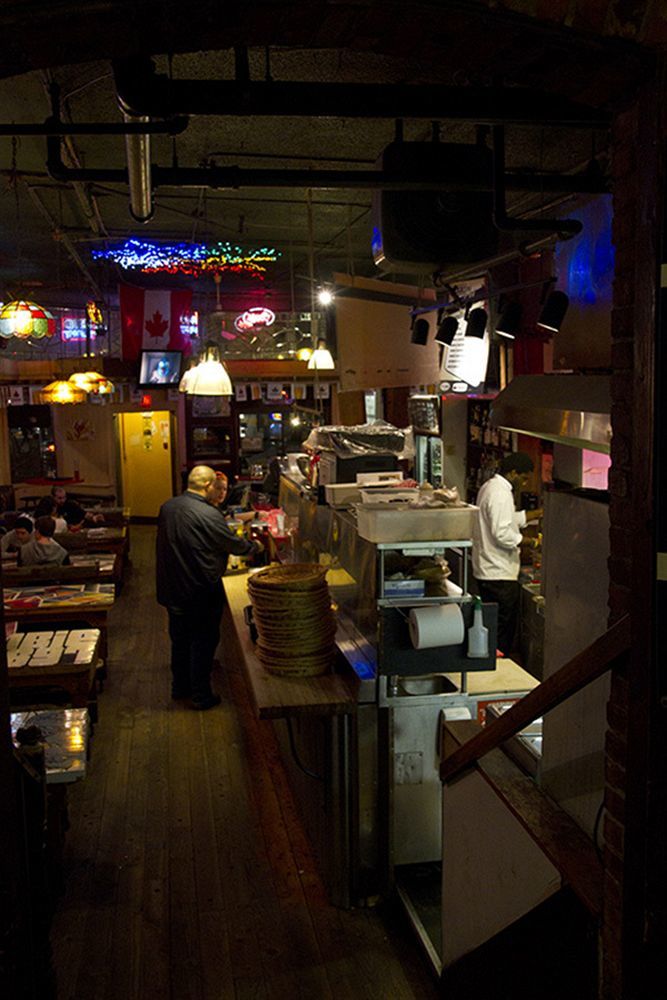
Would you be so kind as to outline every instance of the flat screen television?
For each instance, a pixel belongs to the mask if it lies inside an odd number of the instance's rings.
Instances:
[[[181,374],[182,352],[171,350],[141,350],[138,383],[139,388],[147,388],[161,385],[170,386],[178,386]]]

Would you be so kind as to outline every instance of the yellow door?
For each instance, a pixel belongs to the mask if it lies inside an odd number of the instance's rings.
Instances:
[[[172,452],[170,417],[169,410],[118,413],[118,432],[123,501],[130,509],[132,517],[157,517],[161,504],[173,495]]]

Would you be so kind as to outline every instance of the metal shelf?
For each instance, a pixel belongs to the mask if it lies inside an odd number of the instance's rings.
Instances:
[[[374,543],[376,548],[381,551],[394,550],[399,550],[404,551],[409,550],[409,554],[418,554],[429,553],[435,550],[443,550],[449,548],[472,548],[472,539],[466,539],[464,540],[449,540],[417,541],[413,542],[403,541],[396,542]]]

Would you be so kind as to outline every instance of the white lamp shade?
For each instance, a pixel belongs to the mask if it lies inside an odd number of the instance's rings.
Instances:
[[[220,361],[210,360],[203,360],[196,367],[186,372],[179,387],[189,395],[214,396],[230,396],[234,393],[231,380],[225,367]],[[185,380],[185,388],[182,387]]]
[[[188,368],[184,373],[179,383],[179,388],[178,386],[180,392],[186,393],[190,390],[188,388],[191,382],[193,373],[194,373],[194,368]]]
[[[335,369],[335,364],[330,351],[325,347],[318,347],[312,354],[308,362],[307,368],[310,370],[315,370],[319,371]]]

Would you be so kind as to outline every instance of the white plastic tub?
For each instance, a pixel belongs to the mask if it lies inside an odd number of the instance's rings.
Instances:
[[[371,542],[377,543],[394,542],[467,540],[472,537],[473,519],[478,508],[472,505],[459,508],[441,509],[411,509],[406,505],[400,504],[367,504],[357,505],[358,532],[361,537]]]

